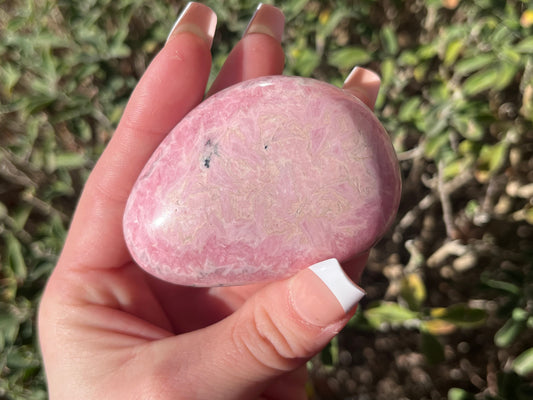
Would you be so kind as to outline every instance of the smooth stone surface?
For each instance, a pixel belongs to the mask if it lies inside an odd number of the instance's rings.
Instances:
[[[329,84],[306,78],[277,76],[256,79],[233,86],[205,100],[179,123],[156,150],[139,177],[129,198],[124,217],[124,231],[126,242],[135,261],[148,272],[166,281],[184,285],[201,286],[235,285],[266,281],[287,277],[312,264],[333,257],[345,261],[370,248],[387,230],[395,216],[399,201],[401,184],[397,160],[388,136],[371,110],[355,97]]]

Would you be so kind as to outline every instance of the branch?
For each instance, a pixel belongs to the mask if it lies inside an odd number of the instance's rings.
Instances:
[[[444,169],[444,163],[441,159],[438,164],[438,190],[443,212],[443,219],[446,229],[447,235],[449,238],[456,239],[457,235],[457,230],[454,223],[453,218],[453,212],[451,203],[450,198],[450,193],[444,183],[443,171]]]

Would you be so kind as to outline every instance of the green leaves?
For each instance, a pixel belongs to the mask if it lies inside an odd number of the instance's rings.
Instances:
[[[464,39],[456,39],[448,43],[444,57],[443,62],[445,66],[450,67],[455,63],[464,47],[465,43]]]
[[[385,324],[395,326],[403,325],[409,321],[415,320],[420,316],[417,312],[407,309],[396,303],[390,302],[381,302],[365,310],[364,315],[373,328],[379,328]]]
[[[515,51],[519,53],[525,54],[529,54],[529,55],[533,54],[533,36],[530,36],[523,39],[519,42],[518,42],[514,48]]]
[[[485,310],[477,308],[472,308],[465,304],[457,304],[442,308],[436,308],[431,311],[431,316],[452,324],[460,328],[475,328],[484,324],[487,317],[487,314]]]
[[[493,64],[497,61],[497,56],[491,53],[475,53],[470,57],[464,58],[457,62],[454,66],[454,72],[460,75],[467,75]]]
[[[11,344],[15,341],[18,334],[20,321],[14,313],[7,306],[0,304],[0,351],[4,350],[7,344]]]
[[[448,392],[447,399],[450,400],[475,400],[474,396],[463,389],[457,388],[451,388]]]
[[[520,334],[525,331],[527,324],[528,317],[528,313],[524,310],[519,308],[515,308],[512,313],[511,318],[507,320],[503,326],[497,331],[494,337],[495,344],[499,347],[508,347],[513,344]]]
[[[382,27],[380,34],[381,39],[385,52],[389,55],[393,56],[397,54],[399,50],[399,47],[397,35],[393,27],[389,25]]]
[[[500,71],[498,67],[491,67],[478,72],[471,76],[464,82],[463,89],[464,92],[467,96],[471,96],[495,87],[499,85],[501,77],[500,75]]]
[[[330,65],[334,66],[341,69],[351,69],[356,66],[363,65],[370,61],[371,57],[369,53],[366,49],[359,47],[354,46],[350,46],[332,52],[329,58]]]
[[[373,328],[379,328],[384,324],[395,326],[405,325],[412,326],[421,326],[425,329],[436,334],[443,333],[449,333],[449,329],[438,331],[437,327],[443,328],[451,325],[457,328],[471,329],[481,326],[485,323],[487,316],[486,310],[470,307],[465,304],[457,304],[446,307],[431,309],[428,316],[423,312],[418,312],[404,307],[399,304],[392,302],[380,302],[373,305],[364,311],[364,315]],[[422,293],[418,286],[419,293],[407,297],[413,302],[416,307],[421,308],[421,298]]]
[[[533,372],[533,347],[526,350],[519,355],[514,361],[512,365],[513,370],[518,374],[523,376],[527,376]]]
[[[87,161],[86,157],[83,154],[71,152],[67,152],[58,154],[54,157],[53,164],[51,167],[53,170],[60,169],[66,169],[68,170],[80,168],[86,165]]]
[[[502,90],[510,85],[520,69],[525,66],[525,60],[521,55],[533,52],[533,46],[531,38],[526,38],[517,43],[514,36],[508,27],[500,25],[497,29],[489,31],[480,38],[480,44],[487,44],[488,51],[482,52],[469,48],[465,50],[465,56],[460,59],[454,68],[452,62],[447,63],[458,76],[467,76],[461,88],[466,96],[474,96],[490,90],[495,91]],[[452,58],[457,59],[459,51],[454,50],[454,41],[450,44],[452,55],[448,55],[448,59]],[[491,23],[490,19],[483,21],[487,25]],[[485,28],[480,20],[480,27]]]
[[[385,330],[397,328],[418,329],[420,334],[420,351],[425,357],[428,363],[437,364],[444,361],[445,357],[443,344],[439,341],[439,336],[447,335],[458,329],[473,329],[481,326],[486,322],[487,314],[485,310],[477,308],[473,308],[461,303],[441,308],[424,309],[424,303],[426,299],[426,287],[418,274],[412,272],[401,279],[400,288],[401,299],[407,303],[408,308],[398,303],[381,301],[370,305],[363,313],[366,322],[373,328],[379,330]]]
[[[445,357],[443,345],[439,341],[435,336],[426,331],[421,331],[421,340],[420,347],[421,351],[424,355],[428,363],[433,364],[437,364],[444,361]]]
[[[27,267],[24,259],[22,247],[20,243],[16,237],[12,233],[8,232],[4,234],[6,254],[5,254],[7,262],[4,267],[2,272],[8,276],[12,276],[18,280],[22,280],[26,277],[27,273]]]
[[[320,57],[314,52],[306,48],[301,49],[296,49],[291,52],[293,59],[294,63],[293,67],[296,72],[301,76],[308,77],[312,75],[313,71],[317,68],[320,63]]]
[[[15,67],[14,63],[6,63],[0,67],[0,81],[4,83],[2,83],[2,90],[7,97],[11,97],[14,86],[17,84],[22,74],[20,70]]]
[[[466,96],[472,96],[488,90],[501,90],[508,86],[511,81],[515,76],[518,69],[514,64],[503,62],[496,66],[487,68],[477,72],[464,81],[463,90]]]

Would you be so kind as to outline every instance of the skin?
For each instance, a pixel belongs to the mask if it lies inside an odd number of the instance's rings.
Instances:
[[[331,315],[333,319],[326,324],[308,324],[283,301],[290,290],[291,280],[262,285],[210,289],[175,286],[153,278],[135,265],[128,252],[122,235],[122,218],[126,200],[141,169],[160,142],[182,117],[203,99],[211,65],[209,43],[193,33],[181,32],[172,37],[153,61],[133,92],[116,132],[88,179],[78,204],[62,254],[44,292],[39,312],[39,335],[51,399],[304,399],[307,376],[304,363],[320,350],[346,323],[354,312],[345,313],[325,290],[318,314]],[[209,92],[213,93],[239,81],[269,74],[281,74],[285,58],[279,42],[267,34],[253,33],[244,37],[236,46]],[[366,260],[366,253],[345,267],[353,279],[358,279]],[[313,279],[306,270],[293,279]]]

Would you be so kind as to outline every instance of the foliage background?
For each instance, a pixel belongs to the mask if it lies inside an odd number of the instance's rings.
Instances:
[[[286,14],[286,73],[313,77],[339,85],[355,64],[378,70],[384,80],[375,111],[389,132],[397,151],[404,182],[402,202],[395,226],[374,250],[362,283],[369,293],[352,323],[308,366],[312,376],[311,395],[318,399],[533,399],[533,48],[533,4],[527,1],[473,0],[369,0],[313,1],[289,0],[278,4]],[[153,56],[161,47],[182,5],[179,1],[103,0],[0,0],[0,220],[1,252],[0,291],[0,399],[46,399],[47,395],[36,340],[35,314],[40,294],[61,248],[82,184],[115,128],[130,92]],[[213,49],[215,75],[258,4],[247,0],[205,1],[220,17]]]

